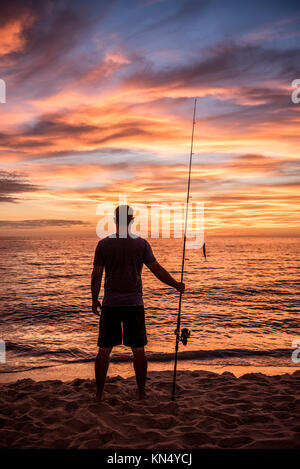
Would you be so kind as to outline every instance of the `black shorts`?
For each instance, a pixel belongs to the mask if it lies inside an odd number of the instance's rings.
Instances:
[[[122,344],[122,324],[123,326],[123,345],[131,347],[142,347],[147,344],[147,340],[145,322],[144,306],[103,306],[100,316],[98,346],[104,348],[116,346]]]

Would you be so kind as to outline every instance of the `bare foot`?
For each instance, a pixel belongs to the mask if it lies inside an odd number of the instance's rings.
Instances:
[[[145,392],[139,392],[139,400],[143,401],[146,400],[147,397]]]
[[[95,398],[97,402],[99,402],[103,401],[104,395],[103,397],[103,393],[101,394],[97,392]]]

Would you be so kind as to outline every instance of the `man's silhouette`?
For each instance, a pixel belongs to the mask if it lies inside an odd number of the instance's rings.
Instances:
[[[180,292],[184,292],[184,283],[178,282],[156,261],[149,243],[144,239],[130,233],[130,225],[134,219],[132,208],[126,205],[120,205],[115,211],[116,234],[100,240],[96,248],[91,283],[93,305],[92,306],[93,312],[98,315],[98,300],[103,272],[105,268],[104,296],[101,310],[98,342],[99,350],[95,362],[95,369],[97,392],[97,399],[101,400],[109,363],[109,357],[113,347],[122,344],[131,347],[133,354],[134,366],[140,399],[145,399],[145,386],[147,370],[147,362],[144,347],[147,343],[141,277],[143,264],[145,264],[160,281],[174,288]]]

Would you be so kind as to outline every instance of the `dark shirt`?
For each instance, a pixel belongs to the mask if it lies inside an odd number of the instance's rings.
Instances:
[[[103,306],[116,306],[143,305],[142,281],[141,276],[143,264],[149,265],[156,261],[150,245],[145,239],[139,237],[135,238],[130,237],[124,238],[117,237],[113,238],[108,236],[99,241],[95,251],[94,266],[104,266],[105,270],[104,295],[103,302]]]

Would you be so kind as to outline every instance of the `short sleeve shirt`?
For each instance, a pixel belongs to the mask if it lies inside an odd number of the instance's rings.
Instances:
[[[105,270],[104,295],[103,302],[103,306],[120,306],[143,305],[142,279],[141,278],[142,269],[144,264],[149,265],[156,261],[150,245],[145,239],[138,237],[134,238],[129,236],[125,238],[115,237],[108,236],[99,241],[95,251],[94,262],[94,266],[103,266]]]

